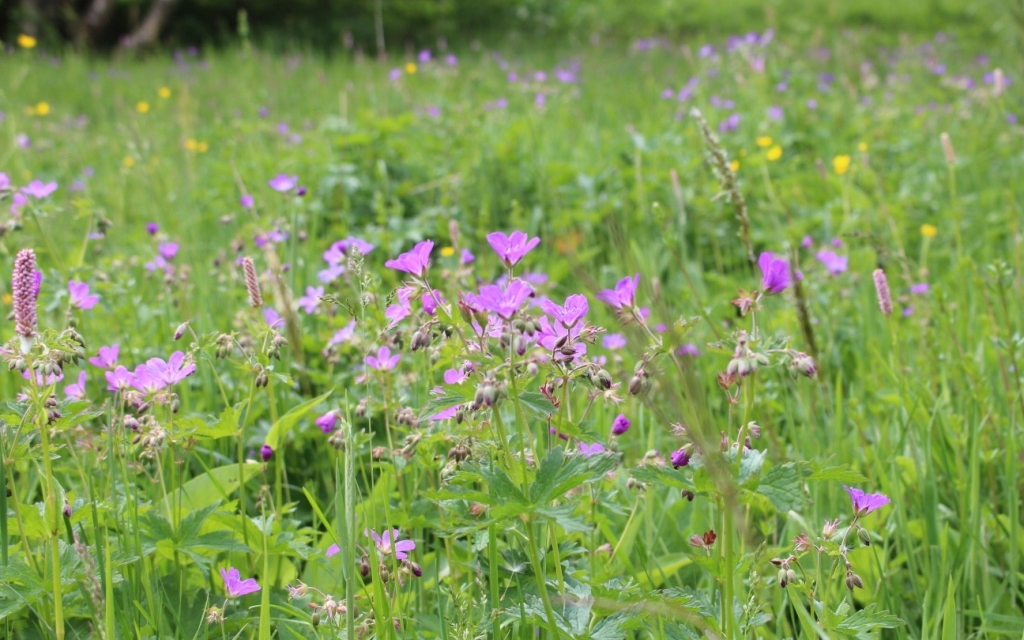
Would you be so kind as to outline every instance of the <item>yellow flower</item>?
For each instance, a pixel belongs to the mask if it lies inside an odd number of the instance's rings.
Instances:
[[[144,101],[139,101],[136,106],[136,111],[141,114],[145,114],[150,110],[150,106],[148,102]]]
[[[35,105],[34,110],[34,114],[42,116],[49,114],[51,109],[49,104],[45,101],[41,101]]]
[[[3,303],[6,305],[11,304],[12,300],[12,296],[10,293],[7,293],[3,294]]]
[[[780,145],[773,145],[766,153],[766,158],[770,161],[775,161],[782,157],[783,151]]]
[[[866,142],[862,142],[858,144],[858,150],[862,152],[866,152],[868,150],[868,146]]]
[[[198,144],[196,140],[189,138],[184,143],[184,148],[191,151],[195,151],[198,147]]]
[[[134,166],[136,162],[132,156],[126,156],[123,160],[122,164],[126,168],[130,168]]]
[[[851,156],[847,155],[839,155],[834,157],[832,161],[833,167],[837,175],[843,175],[849,170],[851,163]]]
[[[444,257],[450,257],[454,255],[455,251],[454,247],[446,246],[441,249],[440,253]]]
[[[207,152],[208,148],[208,144],[204,141],[205,142],[199,142],[197,145],[196,149],[199,153],[203,153]]]
[[[730,168],[733,173],[735,173],[739,170],[740,166],[739,160],[735,160],[735,159],[730,162]]]
[[[37,44],[37,40],[35,37],[25,34],[20,34],[17,38],[17,42],[20,47],[25,49],[29,49],[34,48]]]
[[[406,73],[411,74],[415,74],[417,71],[417,66],[414,62],[410,62],[405,65],[405,69]]]
[[[772,138],[767,136],[756,137],[756,143],[758,147],[765,148],[770,147],[773,143]]]
[[[170,98],[172,94],[171,89],[167,87],[162,87],[158,90],[158,94],[160,98],[165,99]]]
[[[938,232],[937,227],[931,224],[926,224],[921,225],[920,230],[921,234],[926,238],[933,238],[937,236]]]

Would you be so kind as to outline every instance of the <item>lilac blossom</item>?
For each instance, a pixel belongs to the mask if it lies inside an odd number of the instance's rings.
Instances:
[[[848,257],[839,255],[832,251],[821,251],[816,254],[816,258],[820,261],[833,276],[839,275],[847,271],[848,265]]]
[[[502,232],[494,232],[487,235],[487,240],[490,245],[499,256],[506,267],[512,268],[528,253],[540,243],[540,237],[529,238],[526,233],[517,230],[508,235]]]
[[[86,378],[86,371],[80,371],[77,380],[77,382],[69,385],[64,390],[66,397],[81,400],[86,398],[86,392],[85,388]]]
[[[534,295],[533,289],[522,280],[514,279],[503,288],[497,285],[484,285],[480,287],[480,293],[476,295],[470,294],[472,302],[484,309],[490,311],[507,320],[511,319],[522,307],[526,299]]]
[[[98,351],[98,355],[89,359],[89,363],[99,368],[106,369],[116,368],[119,355],[119,344],[116,343],[109,346],[101,346]]]
[[[21,192],[29,196],[39,199],[45,198],[47,197],[57,190],[58,186],[56,182],[45,183],[39,180],[34,180],[20,190]]]
[[[386,346],[381,346],[376,355],[369,355],[364,358],[364,363],[368,366],[382,372],[391,370],[397,365],[401,358],[401,354],[397,354],[392,355],[390,348]]]
[[[875,510],[881,507],[891,503],[891,499],[882,493],[866,494],[861,490],[850,487],[843,487],[851,497],[854,513],[859,517],[866,515]]]
[[[429,257],[434,244],[433,241],[428,240],[417,243],[411,251],[400,254],[396,259],[389,260],[385,262],[385,266],[393,269],[406,272],[416,277],[420,278],[424,278],[429,267]]]
[[[407,557],[407,552],[414,550],[416,546],[414,541],[410,540],[399,540],[400,532],[397,528],[392,530],[385,530],[382,535],[378,535],[376,531],[372,530],[365,530],[364,534],[373,539],[376,546],[381,555],[385,556],[394,555],[397,560],[405,560]]]
[[[762,273],[761,288],[764,293],[770,295],[780,293],[791,285],[791,279],[788,261],[782,258],[776,258],[772,252],[762,252],[759,257],[758,263]]]
[[[639,273],[632,277],[626,277],[622,279],[616,284],[614,289],[605,289],[598,293],[596,297],[617,309],[632,309],[635,305],[635,294],[639,281],[640,275]]]
[[[310,286],[306,288],[306,295],[301,297],[297,301],[298,305],[302,308],[305,313],[310,314],[315,313],[319,305],[320,299],[325,293],[324,287],[314,287]]]
[[[552,301],[546,298],[540,301],[539,306],[556,320],[566,327],[572,327],[588,314],[589,306],[586,296],[581,294],[574,294],[568,296],[565,301],[564,305],[558,305]]]
[[[254,578],[250,578],[245,580],[240,580],[240,573],[238,569],[232,567],[226,570],[222,568],[220,572],[222,578],[229,598],[237,598],[260,590],[260,586]]]
[[[89,295],[90,288],[87,283],[72,281],[68,281],[69,300],[72,307],[84,310],[90,310],[99,302],[99,295]]]
[[[296,175],[279,174],[268,181],[269,186],[276,191],[283,193],[294,190],[298,184],[298,179]]]

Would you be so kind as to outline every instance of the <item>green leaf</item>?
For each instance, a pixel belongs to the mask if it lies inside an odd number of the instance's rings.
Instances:
[[[535,480],[529,490],[531,503],[538,506],[547,505],[551,500],[562,497],[569,491],[581,485],[599,480],[619,464],[619,456],[607,454],[586,457],[579,455],[565,456],[562,447],[554,448],[542,461]]]
[[[175,521],[190,512],[207,507],[220,501],[225,500],[239,488],[240,473],[242,481],[247,481],[262,469],[262,465],[257,463],[244,463],[241,468],[236,464],[221,466],[190,480],[177,490],[170,493],[161,501],[154,506],[162,513],[169,513],[174,506]]]
[[[788,463],[773,467],[766,472],[756,490],[768,498],[779,512],[784,512],[797,509],[803,504],[803,494],[801,488],[801,479],[800,474],[794,463]]]
[[[323,402],[333,393],[333,388],[317,397],[303,403],[294,408],[279,418],[270,429],[264,441],[274,450],[278,449],[282,439],[305,415],[315,407]]]
[[[816,468],[806,479],[809,481],[836,481],[848,484],[859,484],[867,482],[867,478],[857,471],[851,468],[849,465],[844,464],[836,466]]]
[[[247,404],[247,401],[242,401],[234,406],[225,408],[216,423],[210,424],[205,428],[201,428],[196,435],[207,438],[216,439],[237,435],[239,431],[239,419],[242,412]]]
[[[888,629],[902,626],[906,623],[901,619],[891,614],[887,610],[877,611],[877,604],[873,603],[862,609],[857,611],[838,624],[835,629],[850,635],[857,635],[862,632],[882,628]]]
[[[942,640],[955,640],[959,637],[957,626],[956,597],[956,593],[953,578],[949,577],[946,601],[944,607],[942,623]]]
[[[555,407],[547,397],[540,393],[534,392],[523,392],[518,395],[518,400],[521,405],[535,414],[541,417],[546,417],[550,414],[555,411]]]
[[[752,478],[760,474],[767,453],[756,449],[752,449],[744,452],[740,462],[740,466],[739,483],[742,485]]]
[[[563,504],[565,505],[541,507],[537,509],[536,512],[552,519],[567,533],[583,532],[587,532],[591,530],[591,526],[586,523],[582,518],[574,515],[575,508],[575,504]]]

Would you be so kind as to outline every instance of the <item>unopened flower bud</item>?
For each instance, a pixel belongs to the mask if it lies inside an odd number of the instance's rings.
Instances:
[[[188,328],[190,322],[186,321],[179,325],[175,331],[173,338],[175,342],[176,341],[180,340],[184,335]]]
[[[319,611],[314,611],[311,616],[311,620],[310,621],[312,626],[315,627],[319,626],[321,617]]]
[[[791,362],[792,368],[798,373],[810,378],[814,378],[817,371],[816,363],[812,357],[799,351],[793,358]]]
[[[865,529],[858,527],[857,535],[859,539],[864,546],[871,546],[871,541],[870,534]]]
[[[71,504],[65,501],[63,509],[63,514],[65,518],[70,518],[72,514],[72,509]]]
[[[379,577],[383,583],[387,583],[390,578],[390,572],[384,564],[380,564],[378,568]]]
[[[418,578],[422,576],[423,572],[421,567],[417,563],[413,562],[409,562],[408,565],[413,575]]]
[[[785,588],[787,584],[787,571],[784,569],[780,569],[778,573],[778,582],[780,587]]]
[[[255,386],[258,388],[262,388],[266,387],[269,383],[269,376],[266,370],[261,368],[257,374],[255,380]]]
[[[264,444],[261,446],[260,453],[261,457],[264,462],[267,462],[272,459],[274,452],[273,448],[268,444]]]
[[[598,370],[594,377],[595,384],[598,388],[606,390],[611,389],[613,382],[612,376],[603,368]]]
[[[358,568],[360,575],[364,578],[370,577],[371,568],[365,557],[359,562]]]
[[[787,579],[787,583],[795,583],[797,578],[795,570],[791,569],[786,569]]]
[[[429,331],[418,330],[413,334],[410,349],[413,351],[417,351],[429,347],[431,342]]]

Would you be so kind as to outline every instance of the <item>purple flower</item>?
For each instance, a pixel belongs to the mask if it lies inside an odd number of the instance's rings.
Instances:
[[[769,107],[767,111],[767,115],[769,119],[777,121],[783,119],[783,108],[774,105]]]
[[[930,288],[928,283],[918,283],[910,286],[910,292],[915,295],[924,295],[928,292]]]
[[[32,197],[39,199],[47,197],[57,190],[58,186],[56,182],[43,183],[42,181],[34,180],[20,190],[21,192]]]
[[[124,366],[117,366],[115,370],[105,372],[105,377],[108,383],[107,389],[111,391],[125,391],[131,388],[135,387],[135,375]]]
[[[806,235],[801,242],[801,247],[806,248],[810,248],[813,244],[813,239],[811,235]]]
[[[641,274],[637,273],[633,278],[627,277],[620,280],[615,286],[614,290],[607,289],[602,291],[597,294],[597,298],[618,309],[632,309],[635,305],[635,295]]]
[[[421,278],[425,276],[429,266],[429,258],[434,242],[429,240],[417,243],[411,251],[400,254],[396,259],[385,261],[386,267],[409,273],[414,276]]]
[[[385,530],[383,534],[379,535],[374,530],[366,530],[363,534],[372,538],[379,552],[384,556],[394,555],[396,559],[403,560],[407,558],[407,552],[412,551],[416,546],[414,541],[408,540],[399,540],[400,532],[397,528],[389,531]]]
[[[245,194],[240,197],[239,203],[242,207],[248,209],[254,207],[254,197],[249,194]]]
[[[336,332],[329,341],[327,346],[329,347],[348,341],[354,336],[356,324],[355,320],[353,318],[347,325]]]
[[[627,342],[625,337],[622,334],[616,333],[605,335],[602,339],[602,346],[607,349],[612,350],[620,349],[626,346]]]
[[[834,276],[838,275],[846,271],[848,267],[848,257],[839,255],[831,251],[821,251],[816,254],[816,258],[823,263],[827,270]]]
[[[740,124],[740,115],[737,113],[733,113],[720,123],[719,128],[720,132],[725,133],[736,130]]]
[[[688,465],[690,461],[690,456],[685,448],[680,448],[672,453],[670,458],[673,466],[675,468],[683,467]]]
[[[853,509],[856,516],[861,517],[883,506],[891,503],[891,500],[885,495],[880,493],[872,494],[866,494],[861,490],[850,487],[844,487],[850,496],[852,501]]]
[[[369,366],[382,372],[391,370],[397,365],[401,358],[401,354],[397,354],[392,355],[390,349],[386,346],[381,346],[376,355],[369,355],[364,358],[364,363]]]
[[[175,258],[179,249],[178,243],[168,242],[158,244],[158,252],[162,258],[169,261]]]
[[[274,452],[273,448],[268,444],[264,443],[261,447],[260,452],[261,459],[265,462],[267,462],[272,459]]]
[[[95,295],[89,295],[90,288],[88,284],[71,280],[68,284],[69,297],[71,306],[79,309],[86,310],[92,309],[99,302],[99,296]]]
[[[574,294],[567,297],[564,305],[560,306],[546,298],[540,301],[539,306],[546,312],[567,328],[572,327],[587,314],[589,307],[586,296],[581,294]]]
[[[4,191],[9,189],[10,185],[10,180],[6,173],[0,172],[0,191]]]
[[[463,249],[460,258],[460,264],[465,265],[472,263],[475,259],[474,254],[467,249]]]
[[[270,307],[263,307],[263,316],[268,327],[275,329],[284,326],[285,322],[284,318],[282,318],[280,314]]]
[[[85,387],[86,379],[86,371],[81,371],[78,376],[77,382],[67,386],[65,389],[65,394],[68,398],[79,399],[85,399],[86,395]]]
[[[788,262],[784,259],[775,257],[773,253],[769,252],[762,252],[759,257],[758,263],[762,273],[761,288],[763,292],[770,295],[780,293],[790,286],[791,280]]]
[[[166,362],[159,358],[151,358],[146,362],[145,367],[151,371],[167,386],[174,385],[192,374],[196,369],[195,364],[190,362],[186,363],[185,354],[180,351],[174,351]]]
[[[606,450],[604,446],[599,443],[588,444],[583,442],[578,443],[580,453],[585,457],[589,457],[593,455],[604,453]]]
[[[460,384],[465,381],[468,377],[465,371],[461,369],[456,369],[452,368],[445,371],[443,375],[444,382],[449,385],[455,385]]]
[[[26,340],[34,337],[37,321],[37,303],[42,274],[36,270],[36,258],[33,250],[25,248],[19,251],[15,259],[12,274],[11,289],[16,332]]]
[[[27,380],[32,381],[38,386],[47,386],[52,385],[64,379],[64,373],[59,371],[55,374],[49,374],[44,376],[40,371],[35,371],[35,376],[32,375],[33,371],[29,369],[22,372],[22,377]]]
[[[241,580],[239,570],[232,567],[226,570],[222,568],[220,573],[224,582],[229,598],[237,598],[247,594],[259,591],[260,587],[254,578],[250,578],[245,580]]]
[[[146,230],[149,235],[155,235],[159,230],[159,225],[155,222],[150,222],[146,224]]]
[[[269,186],[274,190],[282,193],[292,191],[298,184],[298,179],[296,175],[279,174],[268,181]]]
[[[686,356],[695,357],[699,356],[699,349],[695,344],[691,343],[686,343],[677,348],[676,354],[680,356]]]
[[[497,285],[484,285],[480,287],[479,295],[467,294],[468,301],[484,309],[490,311],[507,320],[511,319],[521,308],[526,299],[534,295],[533,289],[523,281],[514,279],[503,288]]]
[[[487,241],[499,256],[506,267],[511,268],[517,264],[522,258],[540,243],[540,237],[530,239],[526,233],[517,230],[508,235],[502,232],[494,232],[487,235]]]
[[[90,364],[103,369],[108,369],[113,368],[117,365],[117,361],[119,356],[119,344],[116,343],[110,346],[101,346],[98,351],[98,355],[89,359]]]
[[[303,309],[305,313],[310,314],[315,313],[319,304],[319,298],[324,296],[325,291],[324,287],[310,287],[312,286],[306,288],[306,295],[297,300],[298,305]]]
[[[332,432],[336,428],[339,417],[337,411],[331,410],[316,419],[315,424],[320,428],[323,433],[328,434]]]
[[[620,413],[614,420],[612,426],[611,433],[616,436],[622,435],[626,433],[631,425],[631,421],[623,414]]]

